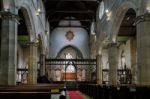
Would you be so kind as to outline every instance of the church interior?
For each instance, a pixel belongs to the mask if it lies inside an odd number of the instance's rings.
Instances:
[[[117,99],[150,99],[150,22],[150,0],[0,0],[0,98],[4,99],[8,99],[12,98],[21,99],[33,98],[38,99]]]

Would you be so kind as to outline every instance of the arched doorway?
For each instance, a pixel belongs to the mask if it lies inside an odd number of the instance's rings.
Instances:
[[[117,70],[118,78],[118,83],[121,84],[128,84],[135,83],[136,81],[136,68],[137,66],[136,61],[137,61],[136,58],[136,28],[135,24],[134,24],[136,16],[136,11],[135,13],[134,9],[130,8],[131,9],[128,9],[121,23],[117,37],[117,41],[119,49],[119,54],[118,71]]]
[[[78,73],[77,72],[77,68],[73,62],[74,61],[67,61],[67,63],[65,67],[65,72],[63,74],[63,78],[65,82],[66,86],[66,88],[70,89],[71,88],[72,89],[77,88],[77,82],[78,78],[77,77]],[[68,54],[69,56],[69,53]],[[69,59],[69,58],[68,57],[68,59]]]
[[[73,62],[74,61],[67,61],[66,64],[65,68],[65,72],[63,74],[63,78],[62,79],[66,81],[76,81],[77,79],[77,71],[76,67]],[[65,59],[71,59],[70,55],[71,56],[70,52],[69,54],[68,52],[66,56],[67,58]],[[69,57],[68,58],[68,56],[69,56]]]

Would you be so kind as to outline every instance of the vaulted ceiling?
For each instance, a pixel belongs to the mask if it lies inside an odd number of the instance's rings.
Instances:
[[[95,20],[96,16],[96,13],[98,5],[101,0],[43,0],[44,3],[46,8],[46,15],[50,23],[51,29],[52,30],[56,27],[58,26],[58,22],[66,17],[73,17],[77,18],[74,20],[79,20],[81,22],[82,26],[79,26],[85,28],[85,29],[89,29],[91,22],[91,21]]]

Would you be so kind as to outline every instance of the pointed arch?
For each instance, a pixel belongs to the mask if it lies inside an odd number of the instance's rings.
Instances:
[[[136,13],[136,6],[132,3],[127,1],[127,2],[124,3],[117,9],[116,14],[114,18],[112,26],[110,30],[110,35],[111,33],[110,40],[110,41],[115,43],[116,41],[117,36],[119,31],[120,26],[124,17],[126,13],[129,9],[133,9]]]
[[[79,58],[83,58],[83,56],[80,50],[74,46],[70,45],[63,47],[59,52],[56,57],[57,58],[59,58],[61,54],[62,54],[64,50],[69,49],[71,49],[75,51],[76,52],[76,56],[81,57]]]

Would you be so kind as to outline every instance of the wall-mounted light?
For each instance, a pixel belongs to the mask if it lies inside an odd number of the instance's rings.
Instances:
[[[105,10],[106,14],[109,13],[109,10],[107,9]]]
[[[37,16],[41,14],[41,9],[39,7],[36,11],[36,14]]]
[[[49,33],[49,31],[46,30],[45,33],[47,36]]]
[[[41,11],[41,9],[39,7],[37,11],[40,13]]]
[[[112,13],[107,9],[106,8],[105,12],[107,16],[107,19],[105,20],[109,21]]]

